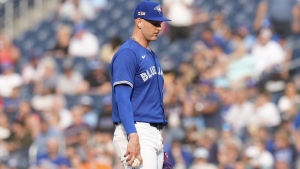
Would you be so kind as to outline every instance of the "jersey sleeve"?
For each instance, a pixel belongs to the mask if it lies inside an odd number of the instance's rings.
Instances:
[[[137,63],[135,54],[132,50],[128,49],[125,49],[117,53],[112,62],[112,68],[111,66],[112,72],[112,81],[113,87],[120,84],[126,84],[132,87],[133,89],[134,83],[134,79],[137,67]]]

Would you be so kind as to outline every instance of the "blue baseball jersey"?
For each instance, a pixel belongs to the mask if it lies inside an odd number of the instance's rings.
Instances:
[[[121,46],[114,56],[110,65],[111,71],[112,97],[112,119],[115,124],[120,122],[119,112],[118,110],[114,88],[115,86],[120,84],[124,84],[128,85],[132,87],[132,93],[130,99],[132,106],[134,121],[140,122],[157,123],[161,123],[168,124],[165,118],[163,102],[163,87],[164,83],[163,72],[160,65],[157,57],[154,52],[149,50],[145,48],[135,41],[131,39],[129,39]]]

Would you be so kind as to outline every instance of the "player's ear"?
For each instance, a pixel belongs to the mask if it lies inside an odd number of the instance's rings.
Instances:
[[[142,19],[138,18],[136,20],[136,24],[139,29],[141,29],[142,25]]]

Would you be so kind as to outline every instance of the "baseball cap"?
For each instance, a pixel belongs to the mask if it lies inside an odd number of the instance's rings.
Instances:
[[[166,21],[171,21],[170,19],[163,17],[163,12],[160,4],[159,3],[146,0],[143,0],[143,1],[139,3],[135,9],[134,14],[134,19],[139,18],[140,18],[152,21],[157,21],[161,22]]]

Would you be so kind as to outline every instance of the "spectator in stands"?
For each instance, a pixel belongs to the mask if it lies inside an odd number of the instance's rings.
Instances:
[[[242,135],[245,131],[246,126],[248,126],[249,122],[249,120],[254,113],[254,104],[247,100],[248,99],[247,94],[245,89],[239,89],[241,90],[237,90],[233,91],[233,95],[234,99],[233,103],[228,110],[224,117],[225,122],[229,124],[229,125],[233,127],[234,134],[239,135],[237,136],[242,136]],[[235,120],[238,118],[240,120]]]
[[[183,81],[176,81],[175,75],[172,73],[168,73],[164,75],[165,77],[164,81],[165,79],[164,88],[167,90],[164,90],[164,101],[165,109],[164,107],[165,114],[168,120],[168,131],[165,136],[165,138],[167,142],[172,140],[176,138],[183,138],[185,134],[185,132],[183,128],[184,127],[188,128],[189,126],[193,126],[197,120],[197,119],[194,118],[192,113],[188,113],[190,114],[186,116],[185,117],[182,111],[183,111],[183,101],[185,98],[186,93],[184,89],[183,88]],[[185,75],[181,75],[182,77]]]
[[[296,116],[300,109],[300,97],[294,82],[288,82],[286,85],[284,95],[279,99],[278,106],[279,109],[282,114],[282,117],[287,120],[288,119],[295,119]]]
[[[72,145],[72,149],[73,148],[75,149],[73,150],[75,154],[79,154],[78,155],[82,161],[88,161],[88,149],[91,144],[89,141],[90,140],[92,140],[92,133],[87,130],[80,130],[82,131],[78,132],[77,141],[76,143]],[[70,155],[73,156],[75,155]]]
[[[237,45],[233,52],[231,54],[229,60],[228,67],[226,75],[232,88],[241,87],[245,87],[246,85],[246,81],[253,78],[253,71],[255,67],[255,63],[253,57],[247,52],[247,48],[244,44],[241,44]]]
[[[92,97],[88,96],[82,96],[79,101],[79,104],[83,110],[83,122],[87,124],[91,129],[95,129],[97,125],[98,121],[98,114],[93,110],[95,103],[94,99]]]
[[[96,151],[91,147],[88,151],[89,151],[88,154],[89,161],[82,164],[81,169],[97,168],[106,169],[112,169],[112,168],[111,164],[98,160],[99,156],[98,156]]]
[[[206,148],[209,152],[208,162],[210,163],[217,164],[218,162],[217,155],[219,147],[218,142],[218,134],[216,129],[206,129],[201,131],[199,131],[196,137],[196,141],[194,145],[194,146],[198,147],[202,147]]]
[[[114,133],[115,126],[113,125],[111,116],[112,112],[112,107],[111,96],[106,96],[102,99],[103,107],[103,111],[100,113],[99,114],[98,121],[97,130],[101,132],[106,132],[112,134]]]
[[[22,80],[21,76],[17,73],[16,72],[14,66],[10,63],[4,63],[1,65],[2,73],[1,75],[0,73],[0,96],[4,97],[8,97],[11,96],[12,92],[13,92],[14,88],[19,87],[22,85]]]
[[[33,140],[32,136],[30,134],[25,126],[24,122],[20,121],[15,121],[11,123],[11,130],[12,132],[9,138],[8,137],[6,141],[7,143],[7,149],[10,155],[10,157],[7,162],[8,163],[10,167],[15,168],[13,167],[20,168],[27,168],[29,164],[28,157],[27,153],[28,155],[29,148]]]
[[[104,169],[112,169],[112,165],[109,163],[105,161],[101,160],[98,159],[102,157],[99,157],[99,153],[97,153],[97,151],[93,148],[95,147],[88,147],[87,154],[88,161],[85,162],[81,165],[80,169],[89,169],[93,167],[93,168]]]
[[[34,109],[38,111],[45,112],[50,112],[52,108],[54,101],[56,97],[55,90],[52,89],[48,87],[43,86],[39,84],[37,85],[36,86],[36,91],[34,95],[32,96],[31,103]]]
[[[96,131],[94,137],[95,141],[94,146],[95,149],[99,155],[100,157],[103,156],[105,161],[110,161],[112,164],[113,160],[114,159],[107,159],[109,156],[115,156],[116,154],[114,150],[114,146],[112,142],[113,135],[111,133],[107,132],[102,132]],[[108,155],[109,155],[108,157],[107,156]],[[104,157],[105,155],[106,157]],[[118,160],[117,162],[119,162]]]
[[[40,80],[41,76],[41,66],[39,64],[39,57],[35,52],[31,52],[28,57],[29,57],[28,63],[27,64],[23,66],[21,73],[24,84],[28,85],[29,84],[34,84]]]
[[[99,43],[97,37],[93,34],[88,31],[85,24],[81,24],[74,27],[74,36],[71,38],[69,46],[69,50],[68,53],[73,57],[77,57],[94,58],[98,55],[99,49]]]
[[[236,31],[236,34],[242,38],[243,42],[246,46],[248,51],[251,49],[256,39],[256,37],[251,31],[251,27],[248,25],[250,24],[242,23],[238,25],[235,31]]]
[[[289,41],[284,41],[286,40],[279,39],[278,42],[282,48],[285,54],[285,58],[283,63],[281,67],[281,71],[277,74],[281,75],[279,76],[282,80],[287,81],[289,80],[291,76],[295,76],[293,74],[293,70],[294,71],[292,67],[293,60],[297,59],[293,57],[296,55],[292,53],[294,53],[293,45],[291,45]]]
[[[200,35],[200,38],[196,44],[199,43],[203,45],[206,49],[212,49],[213,47],[218,46],[225,51],[226,51],[226,47],[224,39],[220,36],[216,36],[214,33],[213,29],[208,26],[204,28]]]
[[[93,8],[94,6],[97,11],[98,12],[99,12],[106,9],[106,7],[108,4],[108,0],[86,0],[93,6]]]
[[[93,146],[93,147],[96,151],[98,158],[101,158],[102,160],[100,162],[105,165],[108,165],[109,163],[110,167],[113,163],[121,164],[123,164],[118,161],[114,161],[116,160],[110,157],[116,156],[116,152],[115,154],[113,143],[112,145],[112,134],[111,134],[108,132],[96,132],[95,135],[95,143]]]
[[[186,86],[190,86],[195,82],[197,78],[197,74],[193,67],[189,65],[193,64],[188,62],[184,62],[180,64],[178,70],[178,82],[176,83],[182,83],[182,85]]]
[[[111,90],[110,77],[108,73],[105,69],[105,65],[102,63],[98,61],[92,61],[90,62],[89,63],[89,67],[90,69],[88,73],[84,78],[83,84],[82,85],[84,89],[85,89],[87,93],[97,94],[101,95],[110,93]]]
[[[40,117],[38,113],[37,112],[33,112],[35,113],[32,113],[26,116],[27,117],[23,120],[27,129],[28,129],[28,131],[34,140],[35,142],[35,140],[38,136],[40,133]]]
[[[222,128],[220,132],[220,135],[217,141],[218,147],[231,146],[233,146],[239,150],[243,149],[242,148],[242,141],[241,139],[242,137],[243,136],[234,134],[233,129],[230,125],[226,124],[224,124],[223,123]]]
[[[3,110],[0,110],[0,126],[1,130],[0,128],[1,132],[0,137],[0,142],[4,140],[5,139],[6,139],[11,135],[10,126],[10,122],[7,116]]]
[[[93,6],[85,0],[67,0],[62,2],[59,5],[58,10],[58,14],[60,18],[69,20],[74,22],[75,23],[80,23],[86,20],[93,20],[96,16],[96,11],[94,6]]]
[[[180,119],[182,123],[182,127],[186,129],[192,126],[196,126],[198,130],[202,130],[205,129],[205,125],[203,117],[196,114],[195,113],[195,108],[194,110],[195,104],[197,104],[199,100],[199,99],[196,91],[191,91],[186,93],[186,99],[182,104],[182,114],[181,119]],[[176,127],[178,128],[172,128],[174,134],[177,136],[179,135],[184,136],[185,131],[181,129],[181,126]],[[170,129],[168,133],[171,133]],[[176,106],[180,106],[180,103],[179,105]],[[166,109],[168,107],[167,105]],[[170,125],[171,127],[171,124]],[[179,129],[181,130],[178,130]]]
[[[261,29],[264,26],[263,23],[265,20],[269,20],[271,24],[275,34],[279,36],[279,38],[284,39],[285,39],[293,33],[300,33],[300,10],[296,5],[297,1],[295,0],[287,0],[283,1],[279,0],[261,0],[261,1],[258,6],[256,13],[256,17],[254,21],[254,29],[257,31]]]
[[[274,137],[274,148],[273,152],[272,152],[276,161],[277,162],[281,162],[288,166],[288,168],[294,169],[297,156],[297,152],[295,148],[295,145],[290,142],[289,137],[289,132],[285,130],[281,129],[277,130]],[[278,165],[277,163],[276,165]]]
[[[57,138],[53,138],[53,137],[46,141],[47,151],[45,154],[38,155],[37,158],[37,165],[40,167],[44,166],[45,164],[43,163],[50,163],[50,166],[52,166],[56,168],[67,168],[71,167],[70,160],[65,157],[61,154],[60,153],[59,141]],[[45,166],[49,167],[49,165],[47,165]]]
[[[245,151],[245,155],[250,159],[248,165],[252,167],[252,168],[256,168],[271,169],[273,168],[275,162],[273,157],[271,153],[265,149],[265,146],[263,141],[258,139],[255,139],[252,146],[247,147]]]
[[[49,122],[45,117],[41,117],[38,123],[36,124],[38,125],[32,126],[38,129],[39,131],[36,137],[35,138],[33,145],[37,150],[36,155],[42,155],[46,153],[47,152],[46,148],[46,144],[50,138],[55,138],[60,140],[60,148],[63,148],[64,144],[65,144],[63,138],[62,132],[49,124]]]
[[[197,169],[201,168],[206,169],[217,169],[217,166],[213,165],[215,164],[208,163],[207,158],[208,160],[209,154],[208,150],[202,147],[199,147],[195,149],[193,153],[194,160],[192,166],[188,168],[191,169]]]
[[[48,56],[46,56],[41,59],[39,63],[39,67],[40,77],[37,84],[35,85],[39,87],[39,85],[42,89],[45,88],[51,89],[51,90],[56,88],[57,83],[59,74],[58,70],[58,66],[54,59]]]
[[[258,126],[271,128],[274,127],[278,126],[281,122],[281,118],[280,113],[275,104],[271,102],[268,94],[264,92],[263,92],[259,94],[255,104],[255,108],[254,112],[251,116],[250,121],[248,126],[254,125]]]
[[[232,31],[229,27],[226,22],[226,14],[222,14],[221,12],[217,12],[213,14],[211,15],[213,15],[210,22],[210,26],[212,29],[216,37],[220,37],[224,39],[224,41],[229,41],[231,38]]]
[[[299,166],[300,162],[300,158],[299,154],[300,150],[300,142],[298,141],[296,141],[294,140],[300,140],[300,134],[298,129],[294,130],[292,130],[292,135],[293,141],[295,141],[295,144],[294,142],[295,146],[295,147],[298,153],[297,162],[296,160],[297,165],[295,166]]]
[[[68,25],[60,25],[56,30],[56,38],[57,40],[55,46],[49,51],[53,52],[54,56],[60,58],[64,58],[68,57],[68,53],[69,49],[70,41],[72,33],[72,27]]]
[[[72,123],[72,116],[70,110],[66,108],[66,102],[67,102],[64,96],[56,95],[53,100],[51,108],[48,112],[46,112],[50,121],[50,124],[55,128],[58,130],[62,131],[63,130],[70,126]]]
[[[206,13],[199,10],[197,12],[194,7],[193,9],[194,0],[163,0],[164,11],[166,12],[166,16],[172,20],[173,21],[167,24],[169,24],[170,32],[170,42],[173,42],[178,39],[182,39],[186,40],[190,37],[191,27],[193,25],[199,23],[207,22],[209,18],[209,17]]]
[[[253,103],[253,101],[254,103],[258,95],[260,90],[261,90],[257,84],[257,82],[255,80],[251,79],[249,79],[246,83],[247,94],[248,96],[248,100]]]
[[[58,78],[56,89],[57,92],[63,94],[75,95],[81,93],[82,93],[82,89],[80,87],[81,83],[82,85],[83,79],[82,74],[79,73],[74,70],[74,66],[72,62],[73,61],[65,61],[63,64],[63,74],[61,74]]]
[[[0,37],[0,64],[11,64],[15,67],[20,58],[20,53],[18,47],[14,45],[9,37],[3,34],[1,34]]]
[[[205,126],[208,128],[220,128],[221,126],[222,120],[220,112],[220,107],[221,105],[219,96],[213,91],[213,88],[211,80],[207,79],[200,79],[198,83],[199,100],[198,101],[195,105],[195,113],[197,116],[201,116],[204,118]]]
[[[74,152],[70,152],[72,153],[68,153],[72,155],[66,157],[69,159],[70,159],[71,164],[72,168],[73,169],[78,169],[76,168],[81,169],[81,165],[82,166],[84,161],[78,156],[80,155],[78,155]]]
[[[113,56],[116,52],[122,43],[123,42],[121,38],[122,37],[120,37],[116,35],[116,36],[111,37],[109,42],[104,44],[101,48],[100,51],[100,60],[104,62],[105,64],[109,65],[111,62]]]
[[[20,97],[20,89],[19,87],[15,87],[12,91],[11,95],[10,96],[3,99],[3,107],[5,112],[8,116],[10,120],[10,121],[14,121],[16,118],[20,104],[22,100]]]
[[[10,124],[8,119],[6,115],[0,110],[0,142],[0,163],[4,163],[8,158],[9,160],[9,154],[6,140],[11,134],[11,130],[10,132],[9,126]]]
[[[272,33],[270,29],[262,29],[259,34],[258,37],[257,42],[254,44],[251,52],[254,59],[255,65],[255,76],[260,79],[261,83],[264,84],[264,83],[272,78],[272,73],[276,73],[280,69],[282,64],[285,60],[286,55],[283,49],[279,44],[279,43],[271,39],[272,35]]]
[[[74,106],[71,108],[72,118],[72,124],[64,130],[64,136],[66,140],[66,145],[69,146],[73,146],[79,143],[78,136],[79,136],[81,132],[87,131],[91,131],[89,126],[83,121],[83,109],[79,106]]]
[[[290,167],[288,163],[284,161],[276,161],[275,168],[276,169],[290,169]]]
[[[166,145],[165,147],[165,151],[168,153],[169,159],[170,164],[175,168],[182,168],[189,167],[192,163],[193,159],[192,154],[192,152],[185,147],[183,145],[181,141],[179,140],[174,139],[171,144],[172,145]],[[168,147],[169,146],[171,147]]]
[[[193,6],[194,0],[168,0],[164,0],[163,3],[165,13],[166,17],[171,19],[173,21],[169,23],[170,31],[170,41],[172,42],[178,39],[188,39],[189,37],[190,27],[193,23],[194,16],[193,11]]]
[[[230,88],[228,80],[224,77],[219,77],[214,80],[214,88],[215,92],[220,98],[221,104],[222,102],[221,111],[220,109],[221,113],[222,118],[223,118],[227,115],[228,111],[232,105],[235,99],[233,93],[234,91],[235,90]]]
[[[236,147],[233,146],[235,145],[230,144],[232,145],[225,145],[221,147],[219,147],[218,152],[218,167],[221,169],[234,169],[233,167],[235,166],[236,162],[238,159],[238,151]]]
[[[23,100],[19,103],[18,108],[19,106],[17,114],[15,118],[16,120],[25,122],[25,125],[29,132],[32,137],[33,138],[37,138],[37,136],[39,132],[39,114],[35,111],[33,110],[31,105],[29,101],[25,100]]]

